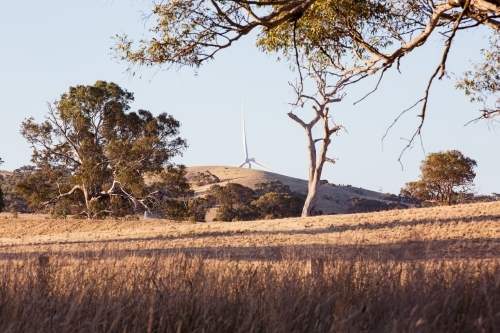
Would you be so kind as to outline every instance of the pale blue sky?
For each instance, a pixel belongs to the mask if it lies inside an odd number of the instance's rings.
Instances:
[[[92,84],[97,80],[113,81],[135,94],[133,109],[147,109],[155,114],[166,111],[182,122],[181,134],[188,140],[190,148],[176,162],[188,165],[224,165],[237,166],[243,159],[241,132],[241,99],[245,100],[248,145],[251,156],[282,174],[306,179],[308,166],[305,137],[302,129],[287,117],[293,95],[286,81],[294,78],[287,65],[256,51],[251,35],[220,54],[215,59],[200,69],[197,76],[189,69],[155,72],[142,70],[142,78],[125,73],[128,64],[119,63],[111,57],[112,36],[125,32],[137,39],[145,31],[139,12],[146,9],[144,2],[95,0],[91,1],[55,0],[44,2],[30,0],[5,2],[0,11],[0,61],[2,68],[0,75],[0,104],[2,116],[0,122],[0,156],[5,162],[1,169],[10,170],[29,163],[31,150],[19,133],[19,126],[23,119],[32,116],[40,122],[46,111],[46,102],[52,102],[70,87],[79,84]],[[331,107],[336,122],[345,126],[348,131],[333,139],[329,156],[339,158],[336,165],[326,165],[323,178],[335,183],[349,184],[375,190],[397,193],[405,182],[417,179],[424,154],[419,145],[404,155],[404,171],[396,161],[405,143],[400,137],[410,137],[418,124],[418,109],[408,113],[391,131],[382,149],[381,139],[386,129],[400,112],[422,97],[426,82],[441,57],[442,43],[436,39],[402,60],[401,75],[394,70],[388,73],[377,93],[355,106],[354,102],[373,88],[376,78],[351,87],[344,101]],[[485,122],[463,126],[469,120],[479,115],[477,111],[482,105],[470,104],[461,91],[455,91],[453,78],[435,82],[431,95],[427,121],[423,131],[425,152],[458,149],[478,162],[476,185],[480,193],[500,192],[500,159],[498,155],[500,144],[500,129],[490,130]],[[453,46],[448,65],[449,71],[458,74],[470,67],[469,60],[480,59],[479,50],[485,44],[486,31],[476,30],[459,36]],[[305,114],[310,111],[305,109],[295,113]]]

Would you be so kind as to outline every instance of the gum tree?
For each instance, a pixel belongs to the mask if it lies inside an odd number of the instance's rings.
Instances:
[[[401,194],[421,200],[437,203],[441,205],[450,205],[457,202],[459,196],[464,194],[471,193],[473,186],[473,181],[476,175],[474,169],[477,165],[476,161],[463,155],[460,151],[456,150],[443,152],[431,153],[422,161],[420,168],[421,172],[420,181],[406,183],[404,188],[401,189]]]
[[[186,141],[178,136],[180,123],[170,115],[162,113],[155,117],[149,111],[143,110],[131,113],[130,104],[134,98],[132,93],[111,82],[97,81],[94,85],[70,87],[68,92],[61,95],[60,99],[49,105],[45,120],[39,124],[32,118],[26,119],[21,125],[21,133],[33,149],[32,161],[37,169],[28,178],[17,185],[17,189],[34,205],[43,208],[58,205],[75,205],[81,207],[81,213],[91,218],[107,215],[122,215],[133,212],[148,211],[154,213],[163,213],[169,210],[163,204],[169,200],[182,198],[191,190],[185,178],[186,169],[182,166],[171,165],[171,158],[182,153],[187,146]]]

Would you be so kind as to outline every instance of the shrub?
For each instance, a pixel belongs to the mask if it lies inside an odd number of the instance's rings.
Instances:
[[[273,218],[280,218],[293,217],[300,216],[305,202],[304,198],[284,193],[269,192],[263,195],[258,199],[251,203],[260,211],[261,217],[268,219],[269,215]]]
[[[219,183],[220,179],[209,171],[208,170],[204,172],[199,172],[194,176],[191,178],[191,182],[198,186],[202,186],[212,184]]]
[[[391,202],[387,203],[382,201],[366,199],[364,198],[353,197],[348,200],[349,204],[348,213],[362,213],[383,211],[397,209],[405,209],[409,207],[398,202]]]

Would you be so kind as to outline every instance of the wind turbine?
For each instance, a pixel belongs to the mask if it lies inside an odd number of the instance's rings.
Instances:
[[[268,167],[260,163],[256,162],[255,158],[249,158],[247,145],[246,136],[245,125],[244,112],[243,101],[242,104],[242,117],[243,137],[243,146],[245,155],[245,159],[243,163],[239,165],[240,168],[244,166],[246,164],[248,164],[249,169],[251,169],[251,165],[254,164],[259,166],[271,172],[275,173],[275,171],[274,171]]]

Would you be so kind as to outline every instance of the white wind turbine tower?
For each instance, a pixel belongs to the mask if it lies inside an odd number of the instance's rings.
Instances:
[[[239,165],[240,168],[244,166],[246,164],[248,164],[248,166],[251,170],[251,165],[254,164],[259,166],[271,172],[275,173],[275,171],[274,171],[268,167],[260,163],[256,162],[255,158],[249,158],[247,145],[246,136],[245,126],[244,111],[243,102],[242,105],[242,117],[243,137],[243,146],[245,155],[245,159],[243,163]]]

